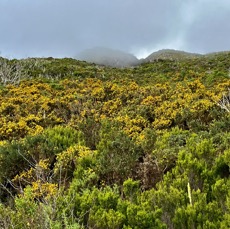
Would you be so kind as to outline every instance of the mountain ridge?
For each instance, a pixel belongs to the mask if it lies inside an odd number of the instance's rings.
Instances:
[[[186,59],[195,58],[203,56],[202,54],[188,52],[179,50],[169,49],[162,49],[152,53],[143,60],[148,61],[153,61],[161,59],[165,59],[176,60]]]
[[[125,67],[130,67],[139,65],[143,63],[147,63],[162,60],[167,60],[176,61],[193,59],[200,58],[212,58],[224,54],[229,54],[230,51],[225,51],[213,52],[205,54],[196,53],[188,52],[182,50],[168,49],[163,49],[153,52],[146,57],[139,59],[134,55],[127,52],[122,51],[114,49],[107,48],[101,47],[97,47],[85,50],[78,55],[76,59],[82,60],[90,63],[94,63],[100,65],[122,68]]]

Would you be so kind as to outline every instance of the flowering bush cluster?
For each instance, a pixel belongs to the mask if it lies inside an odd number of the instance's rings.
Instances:
[[[230,153],[230,115],[222,106],[230,85],[227,68],[228,53],[210,58],[175,61],[167,60],[144,64],[135,68],[121,69],[106,68],[69,59],[57,60],[51,58],[45,59],[31,59],[4,63],[7,64],[20,64],[23,76],[18,83],[1,81],[0,94],[0,228],[160,228],[230,228],[230,183],[229,179]]]

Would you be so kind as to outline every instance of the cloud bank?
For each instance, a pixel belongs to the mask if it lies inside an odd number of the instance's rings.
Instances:
[[[225,50],[230,50],[230,9],[230,2],[226,0],[173,0],[116,0],[112,1],[104,0],[36,0],[32,1],[26,0],[0,0],[0,26],[1,30],[0,43],[0,49],[1,55],[12,58],[22,58],[34,56],[74,57],[83,50],[98,46],[106,47],[132,53],[139,57],[144,57],[154,51],[164,48],[178,49],[186,51],[204,53]]]

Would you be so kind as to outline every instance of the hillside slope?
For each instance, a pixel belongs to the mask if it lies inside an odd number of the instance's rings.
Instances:
[[[154,52],[147,57],[146,56],[145,61],[149,62],[153,62],[153,61],[161,59],[176,60],[180,60],[196,58],[203,56],[201,54],[193,53],[186,52],[177,50],[169,49],[164,49],[156,52]]]
[[[73,59],[35,58],[20,60],[0,59],[0,228],[6,228],[131,228],[229,228],[230,210],[230,113],[223,106],[229,107],[229,91],[230,85],[229,72],[230,54],[227,52],[196,58],[163,59],[138,65],[130,68],[112,68]]]

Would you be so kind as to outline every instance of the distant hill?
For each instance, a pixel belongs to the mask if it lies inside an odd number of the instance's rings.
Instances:
[[[195,53],[191,53],[177,50],[169,49],[163,49],[156,52],[154,52],[147,57],[144,61],[147,62],[152,62],[156,60],[162,59],[166,60],[179,60],[184,59],[197,58],[203,56],[203,55]]]
[[[220,56],[224,57],[225,56],[229,56],[230,55],[230,51],[221,51],[217,52],[213,52],[205,54],[204,56],[210,58],[214,58],[219,56],[220,58]]]
[[[91,63],[95,63],[95,64],[108,66],[115,67],[127,67],[136,65],[140,62],[139,61],[134,55],[118,50],[111,49],[102,47],[95,47],[97,48],[88,49],[80,53],[80,54],[77,58]]]

